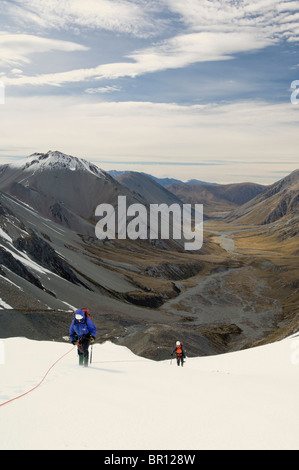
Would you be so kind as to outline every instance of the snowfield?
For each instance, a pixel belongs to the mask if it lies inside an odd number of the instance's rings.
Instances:
[[[298,338],[290,338],[274,344],[234,353],[218,356],[188,359],[184,367],[177,367],[175,361],[156,362],[138,357],[126,348],[108,342],[94,345],[93,364],[87,369],[78,367],[76,349],[67,343],[37,342],[22,338],[0,340],[0,412],[0,450],[56,450],[89,449],[122,450],[281,449],[299,449],[299,363]],[[2,406],[1,404],[26,392],[39,384],[53,363],[55,364],[39,387],[26,395]]]

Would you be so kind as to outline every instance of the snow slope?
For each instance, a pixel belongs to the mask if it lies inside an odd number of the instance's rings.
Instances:
[[[67,353],[53,368],[39,387],[25,396],[0,407],[0,449],[66,449],[144,450],[259,449],[299,449],[299,416],[298,405],[299,383],[299,364],[293,360],[299,348],[298,338],[290,338],[274,344],[220,356],[188,359],[183,369],[170,361],[156,362],[137,357],[126,348],[108,342],[94,347],[94,362],[89,369],[79,368],[75,349],[69,344],[49,342],[36,342],[21,338],[12,338],[0,341],[5,353],[4,365],[0,365],[0,404],[25,392],[38,384],[52,365],[62,356]]]

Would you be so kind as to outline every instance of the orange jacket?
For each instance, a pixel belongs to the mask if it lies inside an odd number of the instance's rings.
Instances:
[[[175,352],[177,356],[178,357],[179,357],[183,356],[185,359],[185,350],[181,342],[179,346],[175,346],[174,351],[173,349],[173,353]]]

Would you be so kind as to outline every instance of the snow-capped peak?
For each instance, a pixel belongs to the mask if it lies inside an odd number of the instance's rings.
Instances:
[[[23,170],[29,169],[34,171],[42,171],[48,169],[58,170],[81,171],[87,171],[97,176],[102,177],[105,175],[98,167],[84,159],[80,159],[76,157],[70,156],[58,151],[50,151],[46,153],[35,153],[24,159],[22,159],[10,165],[11,167],[16,168]]]

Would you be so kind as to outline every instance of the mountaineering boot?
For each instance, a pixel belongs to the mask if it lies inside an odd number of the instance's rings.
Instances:
[[[83,354],[79,354],[79,366],[83,366]]]

